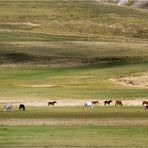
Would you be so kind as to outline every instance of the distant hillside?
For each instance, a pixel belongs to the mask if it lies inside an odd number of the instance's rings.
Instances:
[[[148,17],[148,12],[144,11],[136,10],[125,7],[120,7],[97,2],[98,1],[83,1],[79,0],[75,1],[52,1],[54,0],[48,1],[12,1],[6,0],[8,1],[0,1],[0,32],[7,32],[8,37],[10,38],[12,32],[21,32],[19,31],[28,32],[35,32],[65,35],[83,36],[88,37],[94,37],[99,36],[105,37],[122,36],[138,38],[148,38],[148,25],[147,21]]]
[[[112,4],[122,5],[129,6],[135,8],[141,8],[148,9],[148,1],[146,0],[96,0],[102,2],[114,3]]]
[[[148,9],[148,1],[146,0],[137,0],[133,2],[131,2],[130,6],[136,8],[141,8]]]
[[[37,64],[58,65],[67,64],[71,65],[92,64],[103,62],[130,61],[143,60],[148,60],[147,44],[148,32],[148,11],[126,7],[121,7],[96,1],[84,1],[80,0],[74,1],[66,1],[62,0],[58,1],[51,0],[47,1],[30,1],[16,0],[14,1],[9,0],[5,1],[0,1],[0,64],[22,63]]]

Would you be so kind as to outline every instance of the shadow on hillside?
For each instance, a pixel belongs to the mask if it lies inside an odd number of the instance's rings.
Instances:
[[[32,56],[27,54],[28,53],[6,53],[2,55],[1,56],[1,60],[2,58],[4,62],[5,60],[6,64],[8,62],[17,63],[22,62],[35,61],[35,57]]]
[[[78,56],[74,57],[62,56],[63,57],[47,56],[37,56],[25,53],[18,52],[16,53],[6,53],[0,54],[0,64],[37,64],[48,65],[52,65],[64,66],[73,67],[74,65],[76,66],[89,65],[93,65],[100,64],[112,66],[115,64],[123,64],[135,63],[139,62],[146,61],[147,57],[142,57],[144,58],[138,57],[127,57],[129,56],[121,57],[112,56],[98,57],[88,58],[76,57]]]

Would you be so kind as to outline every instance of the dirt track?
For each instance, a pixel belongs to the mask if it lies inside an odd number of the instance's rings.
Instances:
[[[2,100],[1,98],[0,103],[2,105],[7,104],[11,104],[15,106],[17,106],[21,103],[25,104],[27,106],[37,106],[35,107],[47,106],[48,102],[49,101],[53,101],[49,99],[50,100],[44,99],[25,99],[19,100],[21,99],[17,100],[19,99],[12,99],[10,100],[6,99]],[[89,101],[94,101],[92,100],[78,100],[66,99],[68,100],[64,99],[55,99],[57,102],[56,106],[83,106],[84,102]],[[123,105],[126,106],[140,106],[142,105],[142,101],[147,100],[145,99],[128,100],[124,100],[120,99],[118,100],[122,100]],[[99,98],[99,102],[98,106],[104,106],[104,100],[100,100]],[[114,100],[112,104],[111,102],[111,105],[115,105],[115,101]]]
[[[0,120],[0,125],[9,125],[13,126],[20,125],[25,125],[29,126],[34,125],[89,125],[106,126],[119,126],[126,125],[130,126],[143,125],[148,125],[148,119],[129,119],[131,120],[127,119],[118,118],[114,119],[110,118],[90,119],[54,119],[50,118],[48,119],[16,119],[8,119]]]

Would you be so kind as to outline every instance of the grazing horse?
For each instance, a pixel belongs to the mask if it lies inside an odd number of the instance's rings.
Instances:
[[[4,105],[4,111],[7,111],[5,112],[10,111],[12,110],[12,105],[8,104]]]
[[[24,104],[20,104],[19,107],[19,111],[25,111],[25,105]]]
[[[122,106],[123,106],[122,101],[118,100],[115,102],[115,106],[119,106],[117,105]]]
[[[107,100],[109,101],[104,101],[104,102],[105,107],[107,103],[109,106],[111,102],[112,104],[112,100]]]
[[[99,101],[91,101],[93,105],[99,104]]]
[[[142,105],[148,105],[148,101],[144,101],[143,100]]]
[[[93,103],[91,102],[85,102],[84,105],[83,109],[84,108],[91,108],[89,109],[93,108]]]
[[[147,105],[143,108],[146,110],[148,110],[148,105]]]
[[[51,101],[53,102],[48,102],[48,106],[52,105],[53,106],[58,102],[54,101]]]

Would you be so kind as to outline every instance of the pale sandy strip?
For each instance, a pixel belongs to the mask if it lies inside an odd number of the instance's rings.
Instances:
[[[11,104],[14,106],[20,106],[18,105],[22,103],[25,104],[27,106],[32,106],[39,107],[46,106],[48,105],[48,101],[51,101],[56,100],[57,102],[58,103],[54,105],[56,106],[60,106],[58,107],[65,106],[83,106],[83,104],[87,101],[94,101],[92,100],[85,100],[69,99],[21,99],[23,100],[19,99],[10,99],[12,100],[6,99],[1,99],[0,101],[0,105]],[[142,101],[147,100],[146,98],[133,100],[125,100],[121,98],[115,100],[120,100],[121,100],[123,104],[123,106],[142,106]],[[96,106],[104,106],[104,103],[103,103],[105,99],[97,99],[99,100],[99,104]],[[110,106],[114,106],[115,105],[115,101],[114,99],[113,101],[110,105]],[[106,99],[106,100],[110,100],[108,99],[110,98]]]
[[[23,125],[29,125],[27,126],[36,125],[90,125],[107,126],[120,126],[124,125],[135,126],[139,125],[140,126],[144,125],[148,125],[148,119],[126,119],[118,118],[114,119],[110,118],[104,119],[101,118],[97,119],[55,119],[49,118],[51,119],[8,119],[0,120],[0,125],[8,125],[12,126]]]

